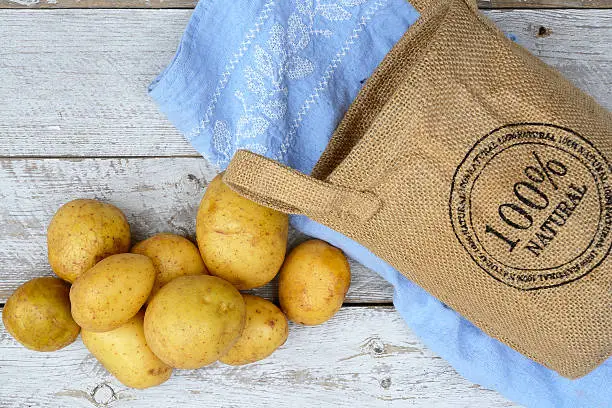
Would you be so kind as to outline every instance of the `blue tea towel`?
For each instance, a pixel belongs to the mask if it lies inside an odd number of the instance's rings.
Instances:
[[[306,173],[310,173],[337,125],[365,81],[394,45],[420,15],[406,0],[203,0],[198,4],[188,25],[174,59],[169,66],[150,86],[150,93],[173,124],[180,130],[199,152],[220,170],[225,169],[236,149],[247,149],[280,161]],[[531,407],[611,407],[612,395],[612,363],[610,359],[594,371],[579,380],[569,380],[521,355],[483,332],[382,261],[361,245],[305,217],[292,217],[292,224],[307,234],[325,240],[342,249],[350,256],[380,274],[395,286],[394,304],[413,331],[433,350],[448,361],[467,379],[497,391],[515,401]]]

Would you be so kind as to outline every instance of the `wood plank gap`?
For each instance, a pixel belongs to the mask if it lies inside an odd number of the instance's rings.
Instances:
[[[392,302],[374,302],[370,303],[366,302],[357,302],[355,303],[343,303],[342,307],[344,308],[349,307],[362,307],[381,308],[394,308],[394,306]]]

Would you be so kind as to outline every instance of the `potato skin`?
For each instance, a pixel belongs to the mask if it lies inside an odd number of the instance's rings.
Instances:
[[[143,255],[126,253],[113,255],[104,259],[78,278],[71,287],[70,294],[72,316],[79,326],[87,331],[102,332],[112,330],[120,326],[126,322],[138,312],[150,294],[154,283],[156,272],[152,262],[149,258]]]
[[[245,325],[245,303],[239,292],[228,282],[210,275],[196,275],[176,278],[161,288],[155,297],[153,297],[146,310],[144,324],[145,337],[150,348],[162,361],[175,368],[194,369],[213,363],[237,341]]]
[[[144,317],[144,311],[140,311],[124,324],[113,330],[101,333],[83,330],[81,334],[82,340],[87,349],[96,357],[101,364],[123,384],[133,388],[142,389],[158,385],[169,379],[172,374],[172,368],[164,363],[151,351],[146,342],[143,325]]]
[[[285,256],[288,232],[288,215],[263,207],[237,194],[222,182],[221,173],[211,181],[202,200],[197,214],[196,227],[197,242],[204,261],[211,274],[225,279],[241,290],[249,289],[265,285],[276,276]]]
[[[243,331],[238,341],[218,360],[229,365],[242,365],[252,363],[263,359],[269,356],[277,349],[286,342],[288,335],[288,323],[287,319],[280,309],[267,300],[260,297],[248,294],[243,294],[246,308],[246,323]]]
[[[70,313],[69,284],[60,279],[53,277],[39,277],[31,280],[21,285],[8,299],[3,310],[2,317],[5,328],[16,340],[29,349],[37,351],[54,351],[62,348],[72,343],[78,336],[80,328],[73,319]]]
[[[73,282],[79,276],[105,257],[115,254],[128,252],[130,247],[130,227],[124,214],[116,206],[89,199],[77,199],[64,204],[56,213],[52,219],[47,232],[48,256],[51,267],[56,275],[69,282]]]
[[[281,270],[279,278],[279,297],[282,310],[291,321],[306,325],[317,325],[329,320],[341,307],[350,284],[350,266],[344,254],[338,249],[320,240],[309,240],[295,247],[288,256]]]
[[[154,285],[148,301],[155,295],[160,288],[175,278],[180,276],[209,274],[207,270],[196,245],[189,240],[179,235],[164,233],[160,233],[136,244],[131,250],[132,253],[148,256],[152,261],[155,267],[157,273]]]

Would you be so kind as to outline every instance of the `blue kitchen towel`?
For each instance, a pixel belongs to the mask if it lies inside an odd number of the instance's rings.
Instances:
[[[310,173],[337,125],[365,81],[394,45],[420,15],[406,0],[249,0],[237,1],[203,0],[198,3],[171,64],[150,86],[150,93],[173,124],[180,130],[199,152],[220,170],[225,169],[236,149],[247,149],[280,161],[306,173]],[[292,217],[292,224],[307,234],[325,240],[342,249],[351,257],[379,273],[395,286],[394,304],[413,331],[433,350],[448,361],[467,379],[498,391],[514,401],[533,407],[606,407],[612,404],[612,359],[581,379],[569,380],[527,358],[486,334],[392,268],[361,245],[305,217]]]

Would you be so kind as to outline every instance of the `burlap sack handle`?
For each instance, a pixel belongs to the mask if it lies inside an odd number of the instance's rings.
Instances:
[[[352,190],[310,177],[267,158],[245,150],[239,150],[235,155],[224,173],[223,180],[231,189],[255,202],[285,213],[296,214],[303,214],[315,219],[321,216],[332,214],[339,217],[347,217],[363,221],[369,219],[377,212],[381,205],[381,201],[372,193]]]

